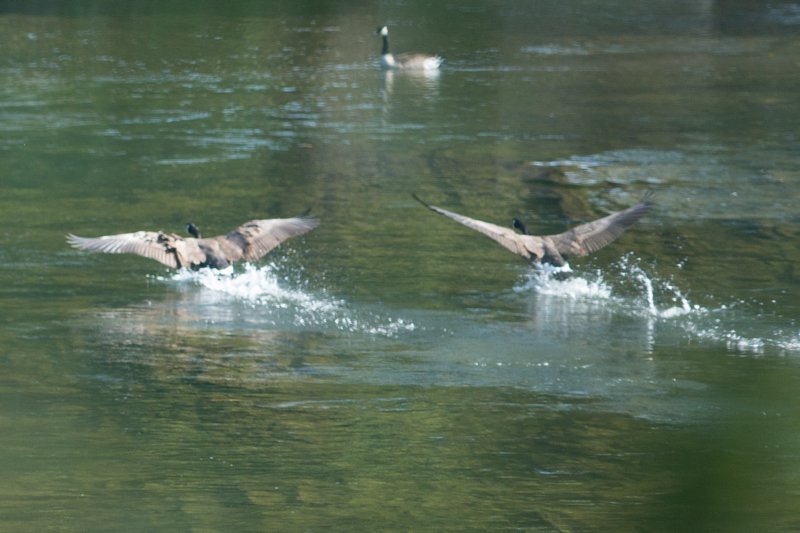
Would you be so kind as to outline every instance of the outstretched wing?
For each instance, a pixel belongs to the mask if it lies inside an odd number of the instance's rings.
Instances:
[[[424,206],[437,213],[447,217],[467,227],[477,231],[487,236],[512,252],[530,260],[532,254],[525,245],[525,240],[535,239],[535,237],[517,234],[513,229],[503,227],[490,223],[474,219],[428,204],[412,193],[412,197]]]
[[[316,227],[320,223],[316,219],[306,216],[299,216],[294,218],[253,220],[243,224],[224,236],[225,240],[239,247],[246,261],[253,262],[258,260],[285,240],[307,233]]]
[[[165,234],[159,232],[141,231],[139,232],[113,235],[90,238],[76,236],[72,234],[67,235],[67,240],[71,246],[86,251],[118,254],[125,253],[131,253],[155,260],[172,268],[181,268],[174,246],[169,246]]]
[[[628,228],[637,222],[653,206],[649,198],[627,209],[613,213],[604,217],[575,227],[563,233],[550,236],[558,251],[563,255],[583,256],[597,251],[614,241]]]

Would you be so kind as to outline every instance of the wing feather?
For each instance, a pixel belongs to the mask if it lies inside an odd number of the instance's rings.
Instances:
[[[531,251],[530,246],[526,246],[526,241],[531,241],[531,247],[536,238],[532,236],[528,236],[517,234],[513,229],[507,228],[490,223],[478,220],[432,205],[426,203],[413,193],[412,197],[429,209],[439,214],[449,218],[467,227],[484,234],[512,252],[521,256],[529,260],[531,259]]]
[[[294,218],[253,220],[245,223],[224,236],[225,240],[241,249],[244,259],[250,262],[256,261],[286,240],[306,233],[314,229],[319,224],[318,220],[307,216],[299,216]]]
[[[634,224],[652,208],[652,203],[649,199],[645,200],[627,209],[616,212],[596,220],[580,225],[560,234],[549,236],[553,241],[560,254],[583,256],[598,251],[615,240],[627,229]]]
[[[118,254],[129,253],[138,255],[155,260],[172,268],[177,268],[181,266],[175,253],[169,249],[164,241],[163,234],[159,232],[141,231],[139,232],[104,236],[93,238],[80,237],[72,234],[67,235],[67,240],[72,247],[85,251]]]

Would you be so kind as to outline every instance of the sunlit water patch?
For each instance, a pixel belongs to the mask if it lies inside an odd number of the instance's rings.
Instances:
[[[203,269],[196,271],[182,270],[170,276],[157,276],[158,281],[178,283],[184,286],[200,286],[202,290],[194,294],[198,307],[206,310],[206,321],[219,325],[300,329],[314,329],[394,337],[404,332],[414,331],[417,327],[413,320],[389,316],[383,312],[366,309],[357,309],[340,299],[311,289],[303,282],[290,283],[278,275],[279,268],[275,263],[262,266],[245,265],[241,270],[230,267],[223,270]],[[247,311],[230,315],[229,311],[240,305],[244,305]]]

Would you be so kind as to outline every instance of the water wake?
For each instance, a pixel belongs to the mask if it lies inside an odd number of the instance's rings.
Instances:
[[[732,353],[755,356],[800,352],[800,334],[792,328],[776,329],[769,323],[762,323],[749,312],[744,301],[708,306],[695,303],[672,277],[660,275],[654,265],[646,264],[629,253],[603,271],[597,270],[576,274],[567,267],[559,269],[549,268],[531,272],[513,288],[516,294],[536,293],[530,313],[539,332],[573,338],[590,336],[591,327],[612,326],[615,317],[628,317],[627,324],[638,324],[649,352],[658,343],[673,345],[699,341],[719,344]],[[328,332],[358,333],[392,338],[421,328],[412,319],[390,316],[382,309],[353,305],[319,290],[311,289],[302,281],[287,281],[279,265],[269,264],[261,266],[246,265],[239,269],[184,271],[156,279],[164,282],[200,286],[204,290],[194,293],[193,311],[206,321],[231,327],[310,329]]]
[[[259,266],[247,264],[241,269],[231,267],[222,270],[202,269],[197,271],[181,270],[171,276],[156,278],[162,281],[201,286],[204,290],[197,296],[210,307],[218,308],[220,301],[245,305],[252,309],[257,309],[259,313],[247,313],[247,317],[239,316],[238,320],[256,320],[259,324],[287,328],[310,328],[393,337],[407,331],[414,331],[417,327],[413,321],[389,316],[367,309],[354,309],[341,300],[325,294],[316,293],[303,284],[293,287],[278,275],[280,268],[274,264]]]
[[[575,319],[577,314],[586,319],[598,316],[598,311],[609,311],[642,321],[646,326],[648,339],[651,345],[655,342],[657,330],[669,334],[673,343],[680,336],[686,342],[701,340],[724,345],[728,351],[746,355],[785,354],[789,352],[800,352],[800,334],[781,330],[763,331],[770,325],[758,324],[743,308],[746,304],[738,302],[709,307],[694,303],[673,278],[660,276],[653,265],[645,265],[632,254],[627,254],[604,272],[598,270],[577,275],[568,267],[560,269],[547,268],[530,272],[513,290],[518,293],[535,292],[539,301],[536,312],[545,316],[552,316],[555,304],[565,308],[573,315],[565,319]]]

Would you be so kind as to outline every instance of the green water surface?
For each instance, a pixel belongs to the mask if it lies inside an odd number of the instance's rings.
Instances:
[[[0,531],[791,531],[800,528],[800,277],[800,143],[800,5],[794,2],[468,1],[437,2],[0,2]],[[83,254],[65,244],[65,233],[91,236],[148,229],[180,232],[188,220],[213,236],[254,218],[291,216],[311,207],[320,228],[285,244],[254,267],[223,273],[176,274],[145,258]],[[520,216],[534,233],[551,233],[628,206],[653,191],[655,206],[645,219],[601,253],[572,262],[572,279],[541,281],[519,259],[477,234],[423,209],[408,194],[413,191],[436,205],[503,225]],[[380,72],[375,26],[386,23],[395,50],[439,53],[446,61],[437,75]]]

